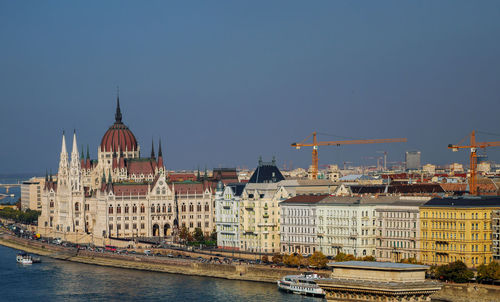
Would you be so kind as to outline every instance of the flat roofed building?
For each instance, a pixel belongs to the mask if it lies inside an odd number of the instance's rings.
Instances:
[[[28,209],[41,211],[42,207],[42,192],[44,188],[46,179],[42,177],[33,177],[28,181],[24,181],[21,185],[21,210],[26,210]]]
[[[239,217],[241,197],[243,191],[245,187],[245,183],[231,183],[224,186],[221,180],[219,182],[216,189],[215,200],[215,221],[217,236],[217,247],[225,249],[238,250],[240,249],[239,228]]]
[[[327,264],[333,269],[330,278],[321,279],[316,282],[325,292],[327,301],[430,301],[430,295],[439,290],[441,286],[439,282],[425,280],[425,272],[430,267],[423,265],[416,265],[399,263],[383,262],[348,261]]]
[[[420,207],[421,233],[421,261],[426,264],[441,265],[459,260],[463,262],[469,267],[476,267],[482,264],[488,264],[493,260],[492,249],[492,212],[500,209],[500,197],[479,198],[469,197],[467,198],[435,198]]]

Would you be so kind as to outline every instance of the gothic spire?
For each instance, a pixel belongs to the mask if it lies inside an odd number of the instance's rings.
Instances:
[[[89,159],[90,159],[89,152],[89,146],[87,143],[87,149],[86,158]],[[82,152],[83,154],[83,151]]]
[[[161,141],[161,137],[159,140],[159,147],[158,156],[161,157],[162,157],[162,150]]]
[[[66,148],[65,136],[65,132],[63,129],[62,141],[61,154],[65,154],[67,153]]]
[[[115,123],[122,123],[122,116],[120,108],[119,97],[119,90],[118,88],[117,95],[117,104],[115,116]]]
[[[152,138],[152,142],[151,157],[152,159],[155,158],[154,146],[154,142]]]
[[[84,158],[84,148],[82,144],[81,146],[81,150],[80,159],[83,160]]]

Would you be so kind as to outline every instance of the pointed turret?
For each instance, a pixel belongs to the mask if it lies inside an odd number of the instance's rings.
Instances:
[[[89,146],[87,143],[87,146],[86,159],[90,159],[89,150]]]
[[[66,144],[65,139],[65,132],[63,129],[62,139],[61,154],[63,154],[63,153],[67,154]]]
[[[84,158],[84,149],[82,144],[81,147],[81,151],[80,158],[83,162]]]
[[[158,161],[158,167],[159,169],[163,168],[163,160],[162,153],[161,138],[159,141]]]
[[[151,155],[151,159],[154,159],[155,157],[154,146],[154,142],[152,138],[152,144]]]
[[[58,173],[58,184],[61,185],[67,185],[68,181],[67,177],[69,176],[69,168],[68,155],[66,147],[65,134],[63,130],[62,141],[60,159]]]

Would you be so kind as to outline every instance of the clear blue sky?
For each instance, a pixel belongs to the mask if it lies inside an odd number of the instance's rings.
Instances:
[[[467,162],[467,151],[453,153],[445,147],[460,140],[474,129],[500,134],[500,1],[104,1],[12,1],[0,0],[0,173],[39,172],[57,168],[62,130],[77,131],[79,144],[89,144],[94,159],[102,136],[114,120],[116,86],[120,86],[123,119],[139,140],[144,156],[150,153],[151,139],[163,138],[167,169],[183,169],[241,166],[254,168],[260,154],[266,160],[275,154],[280,165],[285,161],[304,167],[310,164],[310,149],[295,150],[288,144],[301,140],[314,131],[352,138],[375,138],[408,137],[407,144],[366,145],[320,148],[320,164],[348,161],[370,163],[361,157],[377,156],[376,151],[387,150],[391,161],[402,161],[406,150],[422,150],[422,163]],[[490,159],[500,162],[500,151],[490,148]],[[500,140],[499,136],[481,136],[481,140]],[[319,136],[325,140],[336,139],[329,136]]]

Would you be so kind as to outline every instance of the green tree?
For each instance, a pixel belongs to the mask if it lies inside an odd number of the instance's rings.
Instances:
[[[210,240],[215,241],[217,241],[217,233],[215,228],[214,228],[210,236]]]
[[[442,280],[447,280],[452,281],[458,283],[463,283],[467,282],[474,277],[474,273],[470,270],[467,267],[462,261],[457,261],[445,265],[439,266],[436,271],[436,277]]]
[[[201,229],[201,228],[196,227],[198,228],[195,228],[193,235],[195,241],[198,242],[203,242],[205,240],[203,232]]]
[[[491,263],[487,265],[481,264],[478,268],[477,277],[478,275],[478,281],[483,282],[481,281],[490,280],[495,280],[500,279],[500,264],[496,262],[491,262]]]
[[[319,251],[317,251],[313,253],[309,259],[309,265],[319,268],[324,268],[327,266],[328,260],[326,256],[321,252]]]
[[[282,263],[283,261],[283,257],[280,253],[276,253],[274,254],[273,254],[272,258],[272,262],[276,264]]]
[[[376,261],[376,258],[372,256],[366,256],[358,259],[361,261]]]
[[[263,255],[261,258],[261,261],[265,263],[268,263],[269,261],[269,259],[267,255]]]

